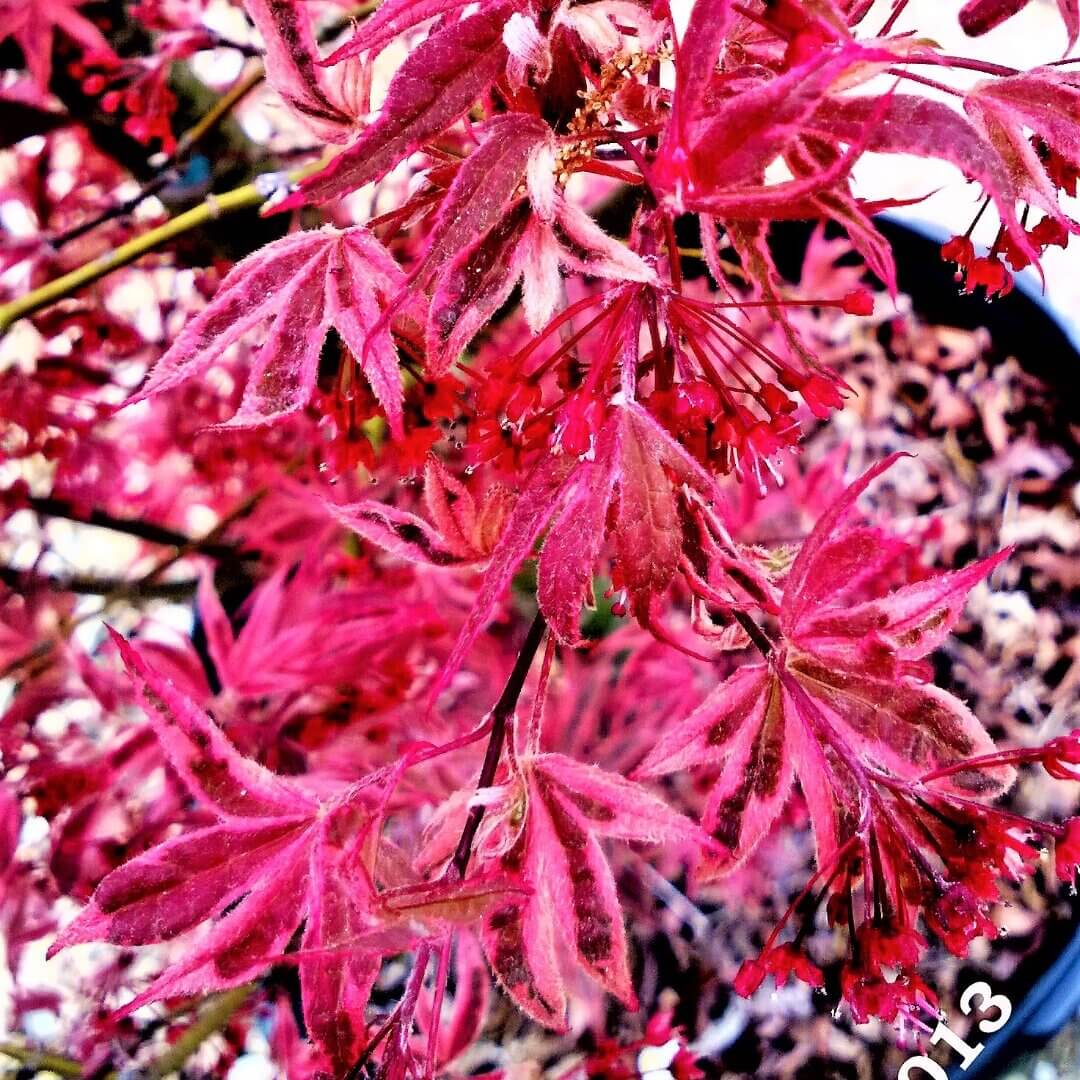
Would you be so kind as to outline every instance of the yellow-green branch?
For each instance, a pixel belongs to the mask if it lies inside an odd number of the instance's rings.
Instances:
[[[6,333],[13,323],[88,286],[114,271],[135,262],[139,258],[181,235],[229,213],[260,206],[267,198],[253,182],[218,195],[210,195],[200,204],[121,246],[22,296],[0,306],[0,336]],[[290,182],[296,182],[325,166],[327,160],[323,159],[287,174]]]
[[[79,1079],[83,1074],[83,1067],[78,1061],[45,1051],[12,1043],[0,1043],[0,1057],[6,1057],[35,1072],[43,1071],[50,1072],[62,1077]]]

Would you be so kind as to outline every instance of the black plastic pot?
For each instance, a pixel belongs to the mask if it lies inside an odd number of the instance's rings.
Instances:
[[[966,329],[986,328],[990,333],[994,357],[1001,359],[1011,356],[1055,393],[1059,412],[1054,421],[1062,425],[1080,422],[1080,396],[1075,392],[1080,374],[1080,349],[1053,315],[1045,301],[1031,291],[1031,276],[1021,280],[1011,294],[988,303],[979,297],[961,295],[953,276],[953,268],[940,259],[939,247],[945,236],[934,236],[897,221],[878,222],[895,251],[899,289],[911,297],[914,310],[927,322]],[[1080,902],[1074,902],[1071,920],[1051,920],[1043,929],[1043,938],[1035,950],[1025,958],[1008,981],[995,986],[995,991],[1005,993],[1013,1003],[1012,1017],[1002,1030],[983,1040],[985,1048],[965,1072],[954,1067],[950,1076],[967,1080],[986,1080],[1003,1075],[1013,1060],[1040,1047],[1080,1013]],[[774,254],[781,272],[795,280],[810,227],[801,224],[781,227]]]

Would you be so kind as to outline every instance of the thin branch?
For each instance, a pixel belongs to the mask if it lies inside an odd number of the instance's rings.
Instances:
[[[78,1061],[56,1054],[3,1041],[0,1045],[0,1056],[11,1058],[35,1073],[43,1071],[54,1073],[62,1077],[78,1078],[83,1076],[83,1067]]]
[[[236,104],[265,79],[265,68],[260,62],[247,74],[238,79],[230,89],[217,100],[212,108],[179,138],[174,152],[159,166],[160,174],[150,180],[131,198],[118,203],[94,217],[53,238],[50,245],[57,250],[108,221],[129,215],[144,201],[159,192],[177,179],[175,166],[186,159],[194,147],[224,119]]]
[[[207,196],[202,203],[108,253],[92,260],[70,272],[0,307],[0,335],[5,334],[12,324],[82,289],[176,238],[230,213],[260,206],[268,197],[264,187],[254,181],[224,193]],[[325,158],[286,174],[290,183],[296,183],[324,167],[329,159]]]
[[[238,558],[235,547],[210,541],[196,539],[164,526],[142,520],[119,518],[105,511],[94,509],[87,513],[82,513],[68,501],[54,497],[30,497],[26,503],[27,507],[42,516],[67,520],[75,523],[93,526],[134,537],[150,543],[190,550],[194,547],[204,554],[217,558]]]
[[[909,0],[894,0],[894,5],[886,21],[879,32],[877,36],[882,37],[887,36],[891,31],[908,4]]]
[[[735,619],[746,632],[755,646],[761,653],[763,657],[767,659],[773,651],[773,643],[753,619],[744,612],[736,610],[733,614]]]
[[[546,628],[544,616],[538,610],[501,695],[491,713],[492,728],[478,783],[478,789],[490,787],[494,780],[501,756],[508,720],[514,711],[533,660],[543,639]],[[483,805],[474,805],[470,810],[460,839],[451,863],[451,872],[460,879],[464,877],[470,857],[473,843],[485,811]]]
[[[237,1011],[251,996],[255,988],[255,984],[246,984],[226,991],[210,999],[202,1012],[186,1031],[160,1056],[146,1067],[144,1074],[151,1080],[158,1080],[180,1071],[187,1060],[202,1044],[209,1037],[223,1028]]]
[[[190,597],[198,587],[198,579],[188,579],[165,582],[141,582],[118,578],[96,578],[77,576],[60,578],[23,571],[7,566],[0,566],[0,582],[16,590],[27,587],[47,589],[54,592],[69,592],[81,595],[107,596],[132,600],[161,598],[176,600]]]

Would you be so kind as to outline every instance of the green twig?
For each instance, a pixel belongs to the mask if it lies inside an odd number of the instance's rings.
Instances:
[[[63,1077],[80,1078],[83,1074],[83,1068],[79,1062],[63,1056],[8,1042],[1,1042],[0,1047],[0,1056],[11,1058],[23,1066],[36,1072],[51,1072]]]
[[[171,240],[227,214],[261,205],[267,198],[254,181],[219,195],[209,195],[202,203],[108,253],[0,307],[0,335],[5,334],[12,324],[82,289],[114,271],[128,265]],[[327,158],[288,173],[289,182],[294,183],[326,166]]]
[[[208,1000],[204,1009],[187,1030],[163,1053],[145,1068],[145,1075],[151,1080],[158,1080],[180,1071],[187,1060],[202,1044],[207,1038],[224,1028],[233,1015],[251,996],[255,988],[255,984],[246,984],[226,991]]]

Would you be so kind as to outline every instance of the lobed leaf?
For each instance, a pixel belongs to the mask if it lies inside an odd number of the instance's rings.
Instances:
[[[379,115],[360,137],[321,171],[303,181],[297,194],[277,205],[276,210],[291,209],[306,202],[322,203],[346,194],[380,178],[425,143],[458,119],[504,70],[507,52],[502,41],[502,27],[513,9],[509,3],[490,7],[437,29],[407,57],[392,80]]]

